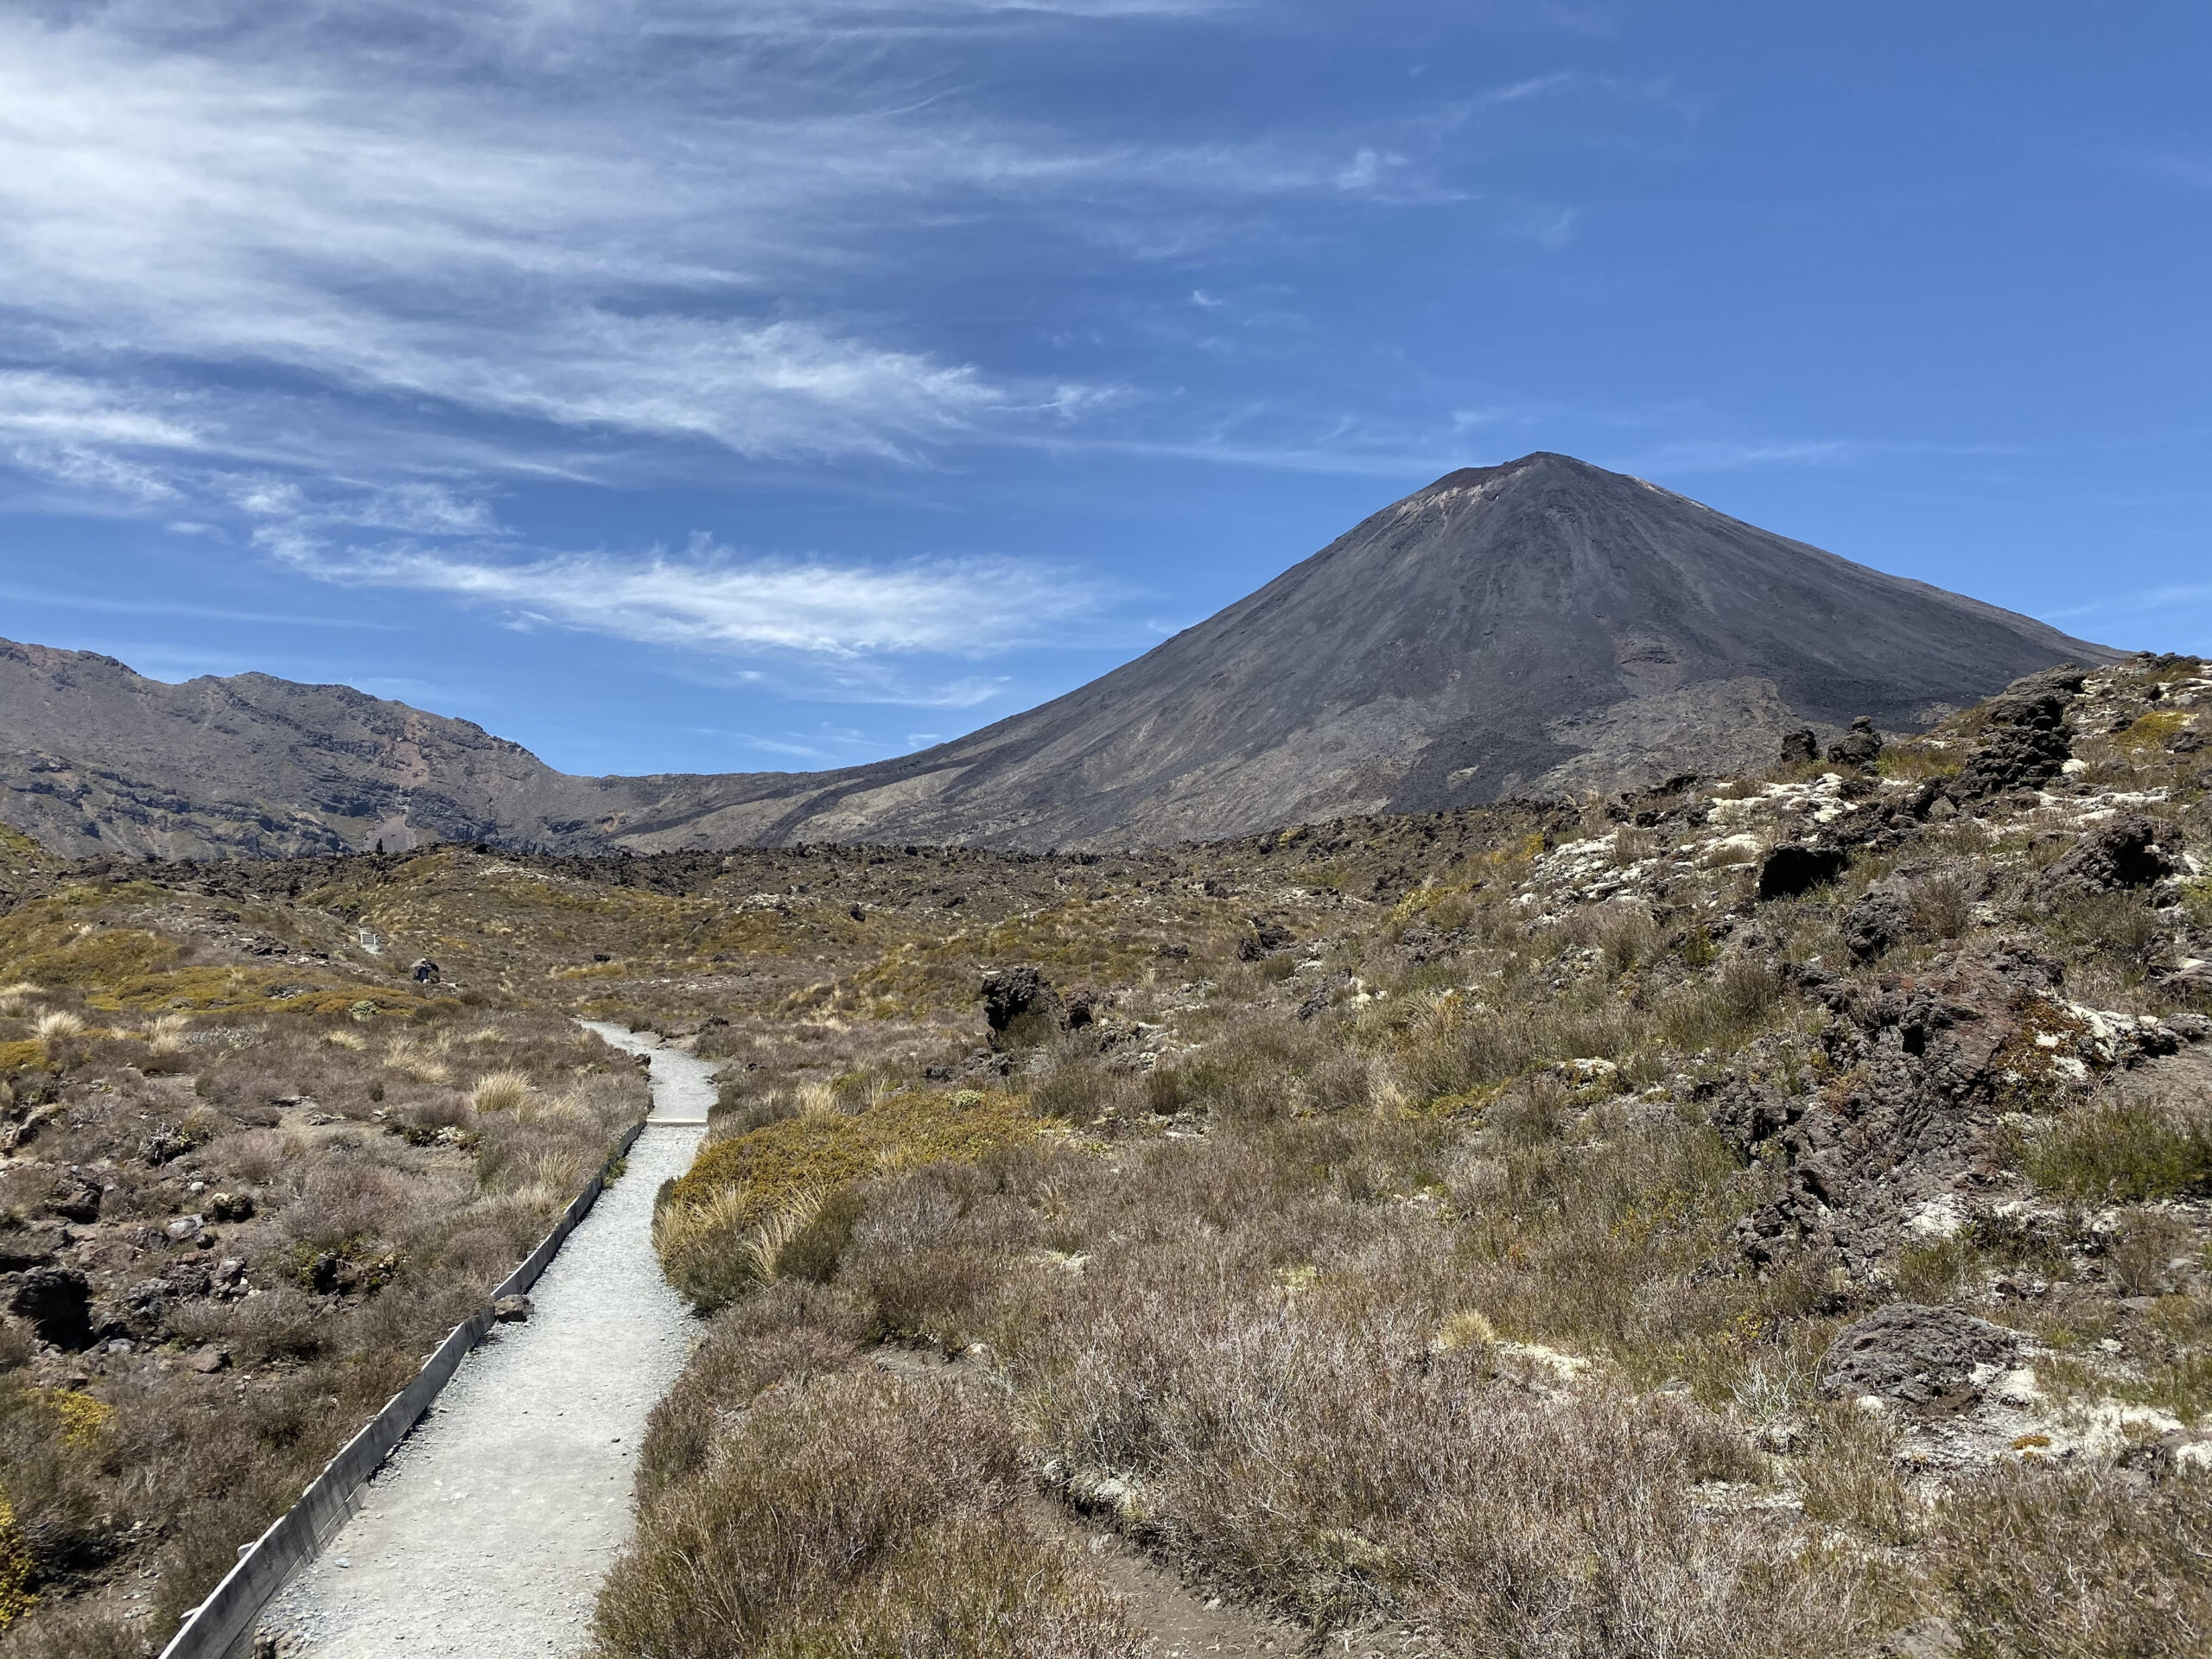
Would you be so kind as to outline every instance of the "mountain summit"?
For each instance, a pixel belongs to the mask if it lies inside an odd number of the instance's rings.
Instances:
[[[1684,770],[1721,772],[1768,761],[1791,726],[1839,728],[1864,714],[1888,729],[1914,729],[2058,660],[2109,661],[2116,653],[1986,604],[1872,569],[1748,525],[1648,482],[1542,452],[1501,466],[1459,470],[1380,511],[1246,599],[1071,694],[949,744],[889,763],[789,780],[730,816],[744,838],[953,838],[1030,846],[1215,836],[1344,812],[1427,810],[1511,796],[1620,787]]]
[[[162,687],[104,658],[25,646],[0,651],[7,817],[55,847],[86,852],[88,838],[133,851],[288,853],[461,836],[556,849],[715,847],[808,840],[966,842],[1027,848],[1160,843],[1360,811],[1427,810],[1510,797],[1623,787],[1688,769],[1718,773],[1770,760],[1786,728],[1839,728],[1862,714],[1890,730],[1916,730],[2024,674],[2069,658],[2088,664],[2119,654],[1990,605],[1866,568],[1738,521],[1656,485],[1541,452],[1501,466],[1459,470],[1382,510],[1245,599],[1076,691],[950,743],[896,760],[828,773],[582,779],[567,777],[474,728],[338,688],[307,688],[257,675]]]

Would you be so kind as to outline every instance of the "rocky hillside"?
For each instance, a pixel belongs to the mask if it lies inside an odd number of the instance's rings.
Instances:
[[[1416,810],[1649,784],[1686,771],[1717,776],[1764,760],[1786,728],[1809,725],[1824,743],[1857,717],[1905,733],[2061,659],[2097,664],[2114,654],[2012,613],[1855,564],[1732,519],[1656,486],[1544,453],[1503,466],[1457,472],[1377,513],[1254,594],[1076,692],[951,743],[892,761],[826,773],[585,779],[563,775],[475,727],[336,687],[306,687],[257,675],[160,685],[104,657],[0,645],[0,815],[55,849],[178,855],[287,855],[462,839],[558,851],[728,847],[818,841],[963,843],[1029,849],[1154,845],[1362,812]]]
[[[260,674],[196,679],[174,685],[143,678],[112,658],[0,640],[0,817],[63,855],[300,856],[454,839],[597,845],[606,828],[573,817],[590,809],[591,784],[556,772],[524,749],[474,727],[337,685],[304,685]]]

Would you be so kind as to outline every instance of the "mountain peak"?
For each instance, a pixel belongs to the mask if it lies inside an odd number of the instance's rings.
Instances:
[[[166,854],[289,853],[472,838],[558,849],[716,848],[822,840],[969,842],[1027,848],[1130,845],[1224,836],[1355,812],[1430,810],[1511,797],[1627,787],[1684,771],[1725,773],[1770,760],[1783,731],[1808,724],[1838,733],[1856,715],[1908,731],[2063,659],[2102,662],[2118,654],[1991,606],[1868,569],[1732,519],[1645,481],[1541,450],[1496,466],[1460,468],[1376,512],[1247,598],[1064,697],[930,751],[832,773],[569,779],[480,728],[340,688],[302,686],[256,674],[175,688],[141,679],[111,660],[0,644],[0,773],[14,821],[54,848]],[[227,702],[221,723],[206,720],[205,696],[219,684]]]

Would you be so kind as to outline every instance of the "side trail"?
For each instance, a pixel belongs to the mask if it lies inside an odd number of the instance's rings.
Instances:
[[[382,1659],[395,1654],[471,1656],[473,1659],[534,1659],[583,1653],[596,1590],[632,1529],[632,1474],[647,1416],[683,1369],[696,1332],[696,1320],[662,1276],[650,1240],[653,1198],[661,1182],[689,1168],[715,1097],[711,1064],[609,1024],[589,1025],[612,1045],[649,1058],[654,1106],[621,1178],[607,1188],[537,1282],[528,1321],[499,1325],[467,1360],[435,1407],[357,1497],[358,1511],[320,1556],[275,1599],[262,1619],[257,1652],[300,1659]]]

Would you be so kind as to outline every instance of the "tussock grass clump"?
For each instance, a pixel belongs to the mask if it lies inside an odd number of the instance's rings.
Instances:
[[[656,1213],[655,1243],[671,1281],[703,1311],[721,1307],[751,1285],[773,1280],[781,1250],[798,1238],[824,1203],[840,1188],[906,1165],[973,1160],[1033,1138],[1042,1126],[1019,1096],[963,1090],[950,1093],[916,1091],[887,1098],[866,1111],[848,1115],[827,1109],[776,1121],[708,1146],[684,1176],[671,1185]]]
[[[51,1009],[41,1014],[32,1023],[34,1035],[41,1042],[48,1042],[82,1033],[86,1027],[81,1016],[67,1009]]]
[[[510,1069],[486,1073],[478,1078],[470,1093],[470,1105],[480,1114],[519,1112],[530,1100],[534,1093],[532,1082],[528,1074]]]

